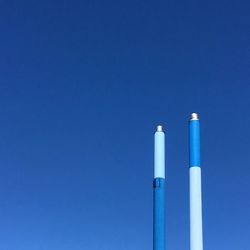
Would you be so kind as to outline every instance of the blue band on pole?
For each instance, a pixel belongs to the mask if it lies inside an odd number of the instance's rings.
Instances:
[[[200,125],[199,120],[191,120],[189,124],[189,133],[190,137],[189,140],[190,145],[189,147],[190,153],[189,151],[190,157],[190,167],[196,166],[200,166]]]
[[[153,211],[154,215],[153,236],[153,249],[156,250],[165,250],[165,179],[163,178],[155,178],[153,183],[154,191],[154,204]]]

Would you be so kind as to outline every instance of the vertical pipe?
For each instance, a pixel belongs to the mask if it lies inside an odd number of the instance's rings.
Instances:
[[[190,180],[190,250],[203,250],[203,243],[202,222],[202,206],[201,183],[201,178],[200,155],[200,125],[197,113],[193,113],[190,120],[189,125],[189,164],[190,170],[189,168]]]
[[[153,192],[154,196],[153,203],[153,250],[165,250],[165,135],[162,129],[162,126],[157,126],[157,130],[154,136],[154,171]]]

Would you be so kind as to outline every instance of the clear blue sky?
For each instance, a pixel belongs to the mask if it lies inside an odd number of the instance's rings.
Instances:
[[[182,1],[116,0],[26,1],[1,0],[0,5],[0,233],[0,250],[152,250],[152,188],[153,166],[153,133],[157,124],[162,124],[166,128],[167,178],[167,248],[173,250],[187,250],[189,246],[188,159],[188,115],[194,111],[200,114],[202,130],[202,155],[204,232],[205,250],[250,250],[250,198],[250,156],[249,152],[250,134],[250,32],[249,1]]]

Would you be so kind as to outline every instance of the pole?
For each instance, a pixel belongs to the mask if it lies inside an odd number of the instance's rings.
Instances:
[[[153,204],[154,202],[153,213],[153,250],[165,250],[165,135],[163,131],[162,126],[157,126],[157,130],[154,136],[154,172],[153,191],[154,197]]]
[[[189,161],[190,187],[190,250],[203,250],[203,244],[202,223],[202,206],[201,183],[201,178],[200,155],[200,124],[198,116],[196,113],[192,113],[191,118],[189,124],[189,151],[190,157]]]

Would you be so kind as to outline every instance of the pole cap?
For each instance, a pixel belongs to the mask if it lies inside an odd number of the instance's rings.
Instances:
[[[199,120],[198,114],[196,113],[192,113],[191,116],[191,120]]]
[[[157,130],[155,131],[159,132],[163,132],[163,128],[162,125],[158,125],[157,128]]]

